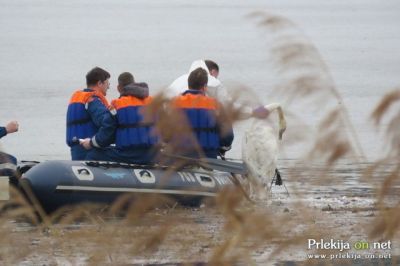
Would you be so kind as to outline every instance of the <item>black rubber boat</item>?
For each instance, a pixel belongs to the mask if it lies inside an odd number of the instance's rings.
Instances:
[[[219,171],[210,171],[199,168],[184,168],[178,171],[173,171],[165,167],[153,167],[127,164],[104,162],[76,161],[60,161],[54,160],[32,164],[24,169],[20,182],[20,186],[29,186],[33,193],[41,204],[46,212],[51,212],[62,206],[87,202],[104,203],[108,204],[113,202],[117,197],[125,193],[168,195],[179,203],[186,205],[198,205],[204,198],[213,197],[224,187],[233,185],[231,173]]]

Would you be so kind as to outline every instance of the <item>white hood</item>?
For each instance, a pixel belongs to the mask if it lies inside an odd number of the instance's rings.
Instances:
[[[207,67],[204,61],[205,60],[195,60],[191,65],[188,73],[183,75],[179,77],[175,80],[169,85],[166,93],[168,97],[173,97],[178,95],[182,93],[188,89],[188,79],[189,73],[198,68],[202,68],[207,71],[208,77],[208,82],[207,87],[211,94],[215,94],[216,90],[221,86],[221,82],[217,79],[215,77],[211,76]]]
[[[221,85],[221,82],[216,78],[210,75],[210,73],[206,65],[204,60],[195,60],[191,65],[189,72],[190,73],[194,70],[200,67],[201,68],[202,68],[207,71],[208,77],[208,82],[207,86],[215,89]]]

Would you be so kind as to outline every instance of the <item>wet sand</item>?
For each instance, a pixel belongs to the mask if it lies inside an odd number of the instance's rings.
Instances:
[[[186,263],[207,263],[220,248],[240,234],[240,230],[253,225],[244,220],[242,225],[232,225],[230,214],[226,214],[220,207],[204,205],[198,208],[187,208],[179,206],[160,207],[140,216],[128,223],[122,218],[99,212],[91,216],[91,221],[62,224],[56,224],[48,228],[44,228],[9,219],[3,226],[3,230],[9,230],[12,241],[7,249],[10,251],[8,259],[2,249],[0,260],[8,266],[16,262],[20,265],[71,265],[102,264],[113,265],[118,264],[141,265],[182,265]],[[353,246],[348,250],[308,250],[308,239],[341,241],[353,244],[358,241],[377,242],[384,242],[383,239],[367,239],[375,219],[380,215],[376,205],[374,186],[382,181],[360,180],[361,176],[353,173],[362,173],[363,166],[356,167],[344,164],[330,173],[345,182],[323,184],[315,178],[297,179],[290,169],[282,169],[284,182],[290,193],[290,197],[283,186],[273,186],[266,200],[259,200],[254,204],[243,202],[237,209],[239,214],[257,215],[252,222],[257,223],[261,234],[269,225],[279,229],[280,237],[260,238],[250,230],[248,235],[233,249],[226,253],[227,258],[235,258],[235,253],[240,254],[239,265],[273,265],[278,262],[282,265],[292,265],[295,261],[308,265],[312,263],[332,263],[336,265],[347,262],[346,256],[353,256],[346,265],[374,265],[378,262],[384,265],[394,265],[400,254],[398,239],[391,239],[392,245],[390,250],[355,250]],[[280,239],[292,239],[292,243],[286,243],[281,251],[276,250],[280,245]],[[329,257],[325,259],[308,258],[313,254],[324,254]],[[373,260],[364,258],[371,254],[383,257]],[[278,224],[258,224],[265,221],[273,221],[276,217]],[[386,198],[387,203],[397,200],[397,196]],[[400,187],[396,187],[392,195],[398,195]],[[15,257],[20,251],[23,256]],[[296,243],[295,236],[300,236]]]

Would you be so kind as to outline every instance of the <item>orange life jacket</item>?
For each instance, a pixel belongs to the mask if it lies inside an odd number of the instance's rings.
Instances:
[[[69,146],[72,146],[77,143],[72,142],[74,138],[89,138],[93,137],[96,133],[98,129],[96,125],[93,122],[87,110],[87,104],[94,99],[92,97],[98,97],[103,104],[109,109],[109,104],[107,100],[103,94],[97,91],[91,91],[79,90],[74,93],[71,98],[68,106],[67,115],[67,122],[66,129],[67,127],[66,141]]]
[[[145,121],[141,110],[146,106],[151,103],[152,97],[150,96],[143,99],[140,99],[133,96],[123,96],[114,100],[113,100],[111,105],[116,109],[117,127],[115,139],[116,148],[123,148],[142,147],[144,148],[153,146],[158,140],[153,131],[154,120],[149,121]]]
[[[180,109],[185,113],[188,120],[192,129],[196,136],[197,140],[201,147],[205,150],[215,150],[219,148],[219,136],[217,128],[216,113],[218,106],[217,102],[214,98],[201,94],[193,94],[188,91],[186,93],[173,99],[172,103],[173,107]]]

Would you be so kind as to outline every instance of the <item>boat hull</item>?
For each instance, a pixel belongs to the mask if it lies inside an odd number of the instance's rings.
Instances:
[[[167,168],[159,168],[115,163],[78,161],[46,161],[36,165],[23,174],[19,184],[29,186],[35,196],[47,212],[51,212],[62,206],[87,202],[111,204],[117,197],[125,193],[134,193],[140,195],[168,195],[179,203],[187,205],[198,205],[204,198],[213,197],[224,187],[233,185],[231,180],[230,173],[215,171],[207,171],[200,169],[185,169],[178,171],[173,171]]]

